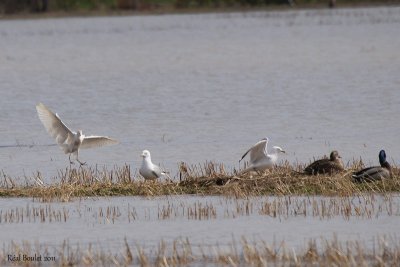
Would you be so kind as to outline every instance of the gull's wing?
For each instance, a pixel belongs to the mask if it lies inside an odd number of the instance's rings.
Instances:
[[[41,103],[39,103],[36,107],[36,108],[39,118],[47,131],[53,138],[55,138],[56,142],[60,145],[67,141],[68,137],[72,136],[72,132],[61,120],[58,116],[58,115],[49,110],[46,106]]]
[[[165,175],[167,174],[163,171],[162,171],[160,167],[150,162],[148,165],[146,164],[139,169],[139,173],[146,179],[155,179],[159,178],[163,175]]]
[[[252,163],[257,161],[265,156],[267,147],[268,139],[264,139],[258,142],[252,147],[242,156],[241,161],[250,151],[250,162]]]
[[[80,146],[80,148],[84,149],[98,147],[112,145],[120,143],[118,141],[105,136],[85,136]]]
[[[154,168],[154,170],[152,172],[153,174],[157,174],[158,178],[162,176],[166,177],[170,179],[171,179],[171,178],[165,170],[163,170],[158,166],[153,164]]]
[[[159,166],[153,164],[153,168],[152,173],[153,174],[158,178],[162,176],[163,173],[164,175],[164,173]]]

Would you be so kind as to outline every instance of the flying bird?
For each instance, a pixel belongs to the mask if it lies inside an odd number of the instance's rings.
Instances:
[[[345,170],[343,164],[341,160],[341,157],[337,151],[332,151],[330,154],[330,159],[326,158],[318,160],[315,161],[308,166],[304,169],[304,173],[309,175],[324,174],[331,174]]]
[[[61,147],[65,154],[69,154],[69,160],[72,165],[73,163],[71,160],[71,154],[74,154],[76,156],[76,160],[82,165],[86,163],[79,160],[79,149],[84,149],[105,146],[109,145],[118,144],[118,141],[105,136],[86,136],[82,133],[82,129],[75,132],[71,131],[61,120],[57,113],[55,114],[43,104],[39,103],[36,108],[39,118],[47,131],[51,137],[55,138],[57,144]]]
[[[150,152],[147,150],[143,150],[142,154],[141,155],[143,158],[142,164],[139,170],[139,173],[147,180],[154,180],[162,177],[163,176],[167,176],[167,173],[161,170],[160,167],[152,163],[151,158]]]
[[[242,174],[251,171],[263,171],[272,168],[277,161],[279,153],[286,153],[281,147],[277,146],[273,146],[272,150],[273,150],[272,154],[268,154],[267,147],[269,139],[266,137],[259,141],[253,146],[244,154],[239,162],[244,159],[245,156],[250,153],[250,159],[249,166],[238,174]]]
[[[352,176],[353,179],[358,182],[370,182],[392,177],[392,170],[390,165],[387,161],[386,158],[386,154],[384,150],[379,151],[379,161],[381,166],[378,166],[366,168],[354,173]]]

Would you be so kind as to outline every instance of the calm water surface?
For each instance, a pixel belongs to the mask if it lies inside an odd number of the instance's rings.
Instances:
[[[120,145],[81,152],[81,159],[92,165],[112,167],[128,163],[134,172],[141,163],[140,152],[149,148],[154,160],[175,174],[179,160],[194,164],[211,160],[223,163],[232,170],[243,152],[262,137],[269,136],[273,145],[281,145],[289,154],[283,158],[293,162],[309,162],[313,157],[327,154],[333,149],[340,150],[345,162],[361,156],[369,164],[377,164],[378,150],[385,147],[392,163],[400,159],[399,125],[400,113],[400,7],[382,8],[212,14],[22,20],[0,20],[0,169],[12,176],[30,176],[39,170],[49,179],[69,164],[67,158],[45,131],[36,114],[35,105],[41,101],[59,114],[71,129],[83,129],[85,134],[105,134],[121,140]],[[255,211],[249,215],[233,216],[236,205],[234,201],[216,197],[182,197],[168,198],[108,198],[75,200],[69,203],[41,203],[26,199],[0,199],[0,239],[5,247],[12,241],[30,240],[49,245],[60,245],[65,238],[73,244],[102,244],[104,249],[119,250],[125,236],[131,245],[140,244],[154,249],[161,239],[168,241],[188,237],[193,244],[227,244],[242,236],[271,242],[284,240],[290,247],[304,246],[310,238],[331,237],[336,233],[340,240],[362,240],[371,245],[376,236],[397,235],[399,222],[399,196],[394,196],[392,201],[393,213],[385,212],[389,204],[379,197],[372,218],[351,215],[348,219],[338,214],[329,219],[316,216],[290,215],[274,217],[259,214],[264,198],[251,200]],[[23,222],[5,222],[6,212],[49,207],[58,214],[68,213],[67,221],[35,221],[26,215]],[[217,216],[208,220],[190,219],[182,212],[196,203],[214,206]],[[171,204],[176,215],[159,221],[159,211]],[[99,214],[116,207],[120,215],[112,219]]]
[[[210,14],[49,19],[0,21],[0,168],[12,176],[31,176],[37,169],[49,178],[68,165],[68,159],[56,145],[45,131],[36,114],[35,105],[41,101],[58,113],[71,129],[83,129],[85,134],[103,134],[119,139],[121,145],[80,152],[81,158],[89,164],[110,167],[127,163],[136,171],[141,161],[140,153],[144,149],[150,149],[153,160],[176,174],[178,161],[196,164],[211,160],[224,163],[228,169],[238,168],[238,160],[244,151],[264,136],[270,137],[272,145],[281,145],[288,153],[286,160],[306,163],[335,149],[340,151],[345,161],[361,157],[369,164],[378,164],[378,151],[382,148],[386,149],[391,162],[398,162],[400,155],[399,129],[400,109],[400,7],[384,7],[380,8]]]
[[[120,145],[80,152],[81,159],[92,165],[112,167],[128,163],[134,172],[141,163],[140,152],[149,148],[154,160],[175,174],[179,160],[193,165],[210,160],[224,163],[228,169],[233,169],[243,152],[262,137],[269,136],[273,145],[281,145],[289,154],[283,158],[293,162],[305,162],[336,149],[340,151],[345,162],[361,156],[369,164],[377,164],[378,149],[385,148],[392,162],[398,163],[400,156],[399,128],[400,110],[400,7],[382,8],[212,14],[115,17],[0,21],[0,169],[12,176],[30,176],[38,170],[50,179],[69,164],[67,158],[45,131],[36,114],[35,105],[41,101],[59,114],[71,129],[83,129],[85,134],[105,134],[121,140]],[[217,197],[103,198],[77,199],[68,203],[42,203],[26,199],[0,199],[0,239],[3,246],[24,240],[58,247],[66,238],[72,244],[100,244],[104,250],[119,251],[126,236],[129,244],[155,248],[160,240],[171,241],[180,237],[189,238],[192,244],[225,245],[242,237],[270,242],[285,240],[287,246],[298,247],[306,245],[310,238],[331,237],[336,233],[340,240],[362,240],[371,247],[378,235],[395,236],[398,231],[400,208],[397,194],[392,200],[392,213],[386,212],[390,204],[378,196],[371,217],[353,215],[360,199],[354,198],[352,217],[346,218],[340,214],[328,219],[317,216],[296,215],[292,206],[290,214],[276,217],[260,214],[261,204],[271,198],[252,199],[254,213],[234,215],[237,205],[235,201]],[[67,220],[37,221],[25,214],[24,222],[5,222],[6,213],[35,209],[51,209],[57,214],[67,214]],[[196,204],[215,208],[216,217],[205,220],[196,220],[183,213]],[[160,210],[172,206],[172,216],[163,220],[159,219]],[[119,216],[105,218],[107,208],[117,208]]]
[[[329,240],[336,236],[340,242],[359,240],[370,249],[375,245],[378,238],[384,237],[395,240],[398,236],[398,228],[400,221],[400,198],[397,194],[386,198],[377,195],[372,197],[337,198],[309,197],[261,197],[245,199],[234,199],[219,197],[180,196],[147,198],[135,197],[97,198],[77,199],[67,203],[45,203],[35,202],[30,199],[8,199],[0,198],[0,239],[3,244],[25,241],[47,245],[51,247],[61,245],[65,239],[73,246],[79,244],[85,247],[90,244],[99,245],[104,249],[119,250],[123,247],[123,241],[125,237],[132,246],[140,245],[148,249],[154,249],[162,239],[168,243],[180,238],[188,238],[193,246],[208,245],[213,246],[217,244],[222,247],[229,246],[233,240],[240,241],[243,236],[250,241],[264,241],[272,245],[284,241],[288,247],[299,249],[305,247],[311,239],[319,240],[323,238]],[[196,208],[199,215],[201,209],[210,211],[210,216],[197,217],[193,215]],[[47,214],[42,222],[39,216],[33,217],[35,209]],[[264,211],[268,205],[277,211],[276,215]],[[349,216],[345,216],[344,207],[348,207]],[[57,217],[60,212],[61,218]]]

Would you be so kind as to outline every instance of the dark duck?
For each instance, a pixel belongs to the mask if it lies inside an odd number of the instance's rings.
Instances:
[[[390,164],[387,162],[386,158],[386,154],[384,150],[379,151],[379,161],[381,166],[378,166],[366,168],[354,173],[351,177],[357,182],[371,182],[380,180],[393,177],[392,176],[392,172]]]
[[[308,166],[304,169],[304,173],[309,175],[326,174],[331,174],[339,172],[344,170],[344,168],[343,164],[341,160],[341,157],[337,151],[332,151],[330,154],[330,159],[326,158],[315,161]]]

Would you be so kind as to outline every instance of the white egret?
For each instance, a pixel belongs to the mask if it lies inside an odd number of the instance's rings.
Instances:
[[[61,120],[57,113],[55,114],[44,105],[40,102],[36,107],[39,118],[43,124],[45,128],[51,137],[55,138],[56,142],[63,150],[65,154],[70,154],[69,157],[70,163],[73,164],[71,160],[71,154],[76,154],[76,160],[82,165],[86,164],[78,159],[79,154],[79,149],[84,149],[104,146],[111,145],[119,143],[118,141],[105,136],[84,136],[81,129],[76,132],[71,131]]]

